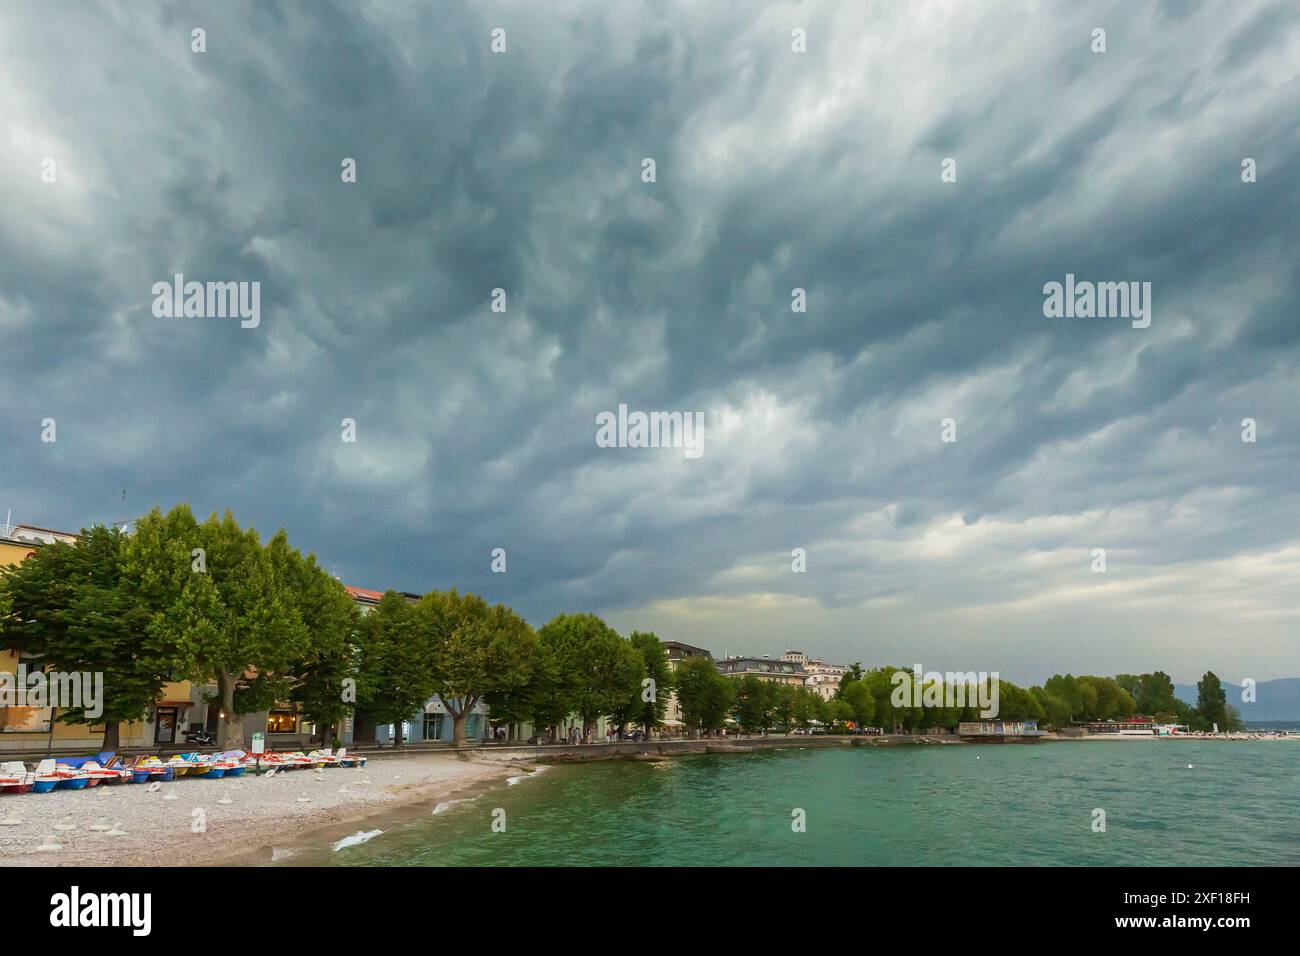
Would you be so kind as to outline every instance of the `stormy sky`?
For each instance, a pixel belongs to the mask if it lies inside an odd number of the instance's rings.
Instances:
[[[835,661],[989,670],[1028,684],[1059,670],[1103,674],[1160,668],[1187,682],[1211,668],[1230,681],[1300,675],[1300,308],[1300,9],[1289,3],[445,3],[7,4],[0,11],[0,519],[70,529],[188,501],[200,515],[226,507],[267,534],[280,526],[349,584],[416,591],[458,586],[513,605],[538,626],[558,611],[596,611],[625,632],[635,627],[725,653],[777,654],[793,646]],[[260,282],[261,320],[155,317],[152,286],[180,272],[187,280]],[[1043,285],[1078,280],[1152,283],[1150,328],[1119,318],[1045,318]],[[596,415],[628,409],[704,413],[704,450],[597,447]],[[507,573],[489,570],[496,547],[507,549]],[[793,548],[806,549],[807,572],[791,571]],[[806,289],[807,312],[791,310],[793,288]],[[342,182],[343,159],[356,159],[357,182]],[[1242,419],[1256,420],[1256,442],[1242,442]],[[342,419],[356,420],[356,442],[342,441]],[[956,442],[941,441],[942,419],[954,419]]]

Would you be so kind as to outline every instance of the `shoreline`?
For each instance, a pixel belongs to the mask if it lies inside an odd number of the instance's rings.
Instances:
[[[539,767],[616,760],[661,761],[683,756],[752,753],[763,750],[873,747],[1018,744],[1086,740],[1298,740],[1298,736],[1167,737],[1101,734],[1077,736],[1049,735],[1033,741],[971,741],[950,734],[906,735],[728,738],[707,740],[668,740],[585,745],[495,746],[372,754],[365,769],[333,768],[322,772],[298,770],[267,777],[245,776],[232,781],[178,780],[153,790],[144,785],[101,786],[91,791],[56,791],[50,794],[9,795],[0,800],[0,820],[16,816],[23,822],[17,826],[0,826],[0,866],[257,866],[275,862],[277,851],[295,852],[305,842],[333,842],[379,827],[409,821],[411,808],[474,799],[515,778],[535,775]],[[88,829],[95,824],[120,825],[125,835],[113,837]],[[35,852],[51,835],[64,847],[57,852]],[[207,829],[193,833],[196,817],[201,817]]]

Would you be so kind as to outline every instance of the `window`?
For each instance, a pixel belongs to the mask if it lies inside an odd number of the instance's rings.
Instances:
[[[281,710],[269,712],[267,720],[267,733],[296,733],[298,716],[290,711]]]
[[[435,713],[424,713],[424,740],[438,740],[442,739],[442,734],[444,715]]]

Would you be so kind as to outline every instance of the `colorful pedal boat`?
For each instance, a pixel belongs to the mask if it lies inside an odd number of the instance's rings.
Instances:
[[[76,790],[85,789],[100,782],[83,769],[65,764],[56,762],[51,772],[47,770],[47,775],[56,777],[58,781],[56,785],[58,789],[72,789]],[[47,764],[43,762],[43,767]]]
[[[0,766],[0,795],[7,794],[19,794],[32,792],[35,780],[35,774],[27,771],[25,763],[20,762],[8,762]]]
[[[91,777],[91,787],[101,782],[107,785],[116,785],[124,783],[130,780],[132,776],[130,771],[113,768],[101,767],[93,760],[83,764],[82,771]]]

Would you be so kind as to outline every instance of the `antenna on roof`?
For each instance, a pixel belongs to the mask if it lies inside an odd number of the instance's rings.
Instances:
[[[12,516],[12,510],[8,508],[4,531],[4,536],[7,537],[11,536],[12,530],[11,518]]]

